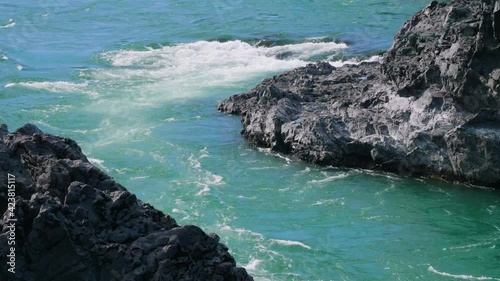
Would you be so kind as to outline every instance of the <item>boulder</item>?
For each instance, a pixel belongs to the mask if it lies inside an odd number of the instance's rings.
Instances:
[[[0,210],[1,218],[0,247],[1,263],[0,280],[47,281],[64,281],[161,280],[253,280],[243,268],[239,268],[225,245],[221,244],[216,234],[207,234],[196,225],[179,226],[174,218],[139,200],[124,187],[90,163],[76,142],[70,139],[46,134],[33,125],[28,124],[9,134],[6,125],[0,125],[0,172],[2,176],[10,174],[15,175],[15,207],[12,218],[8,203],[9,195],[7,181],[0,182]],[[7,256],[10,252],[9,240],[11,219],[15,217],[15,273],[8,272]]]
[[[500,40],[498,35],[499,25],[500,1],[486,0],[453,0],[446,4],[434,1],[407,21],[397,34],[393,45],[378,62],[367,62],[335,68],[326,62],[311,64],[265,80],[248,92],[232,96],[218,104],[218,111],[241,115],[244,136],[250,143],[318,164],[388,171],[408,175],[435,177],[500,188],[499,158],[500,152],[499,125],[500,94]]]

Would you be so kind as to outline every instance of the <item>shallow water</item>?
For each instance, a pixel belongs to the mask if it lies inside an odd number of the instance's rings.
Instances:
[[[182,224],[198,224],[207,231],[218,233],[237,259],[258,280],[499,280],[500,193],[490,190],[364,171],[321,167],[305,164],[250,147],[239,134],[241,127],[239,118],[218,113],[215,108],[218,101],[232,94],[246,91],[264,78],[319,60],[327,60],[336,66],[347,60],[366,59],[390,47],[394,34],[407,18],[431,1],[364,0],[300,1],[245,1],[241,0],[179,1],[172,3],[128,1],[56,1],[45,3],[28,0],[17,4],[0,3],[0,121],[13,129],[29,121],[48,132],[74,138],[95,165],[107,172],[143,200],[172,215]]]

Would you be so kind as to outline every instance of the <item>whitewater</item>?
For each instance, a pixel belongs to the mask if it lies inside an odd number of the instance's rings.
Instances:
[[[499,192],[427,179],[411,179],[383,173],[309,165],[269,151],[250,147],[240,135],[241,125],[238,117],[224,115],[216,111],[217,101],[248,90],[264,79],[322,59],[337,67],[350,63],[380,60],[383,51],[391,46],[393,36],[403,22],[431,1],[367,0],[297,1],[181,1],[166,3],[155,1],[57,1],[41,5],[38,1],[29,0],[22,3],[0,3],[0,123],[7,123],[11,131],[29,121],[47,132],[75,139],[94,165],[109,174],[141,199],[174,216],[180,224],[195,224],[220,236],[240,265],[244,267],[258,280],[499,280],[498,254],[500,230]]]

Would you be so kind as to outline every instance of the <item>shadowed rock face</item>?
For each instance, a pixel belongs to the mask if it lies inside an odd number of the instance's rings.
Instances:
[[[140,201],[123,187],[90,163],[79,147],[73,140],[45,134],[29,123],[11,134],[5,125],[0,126],[0,173],[3,177],[0,186],[0,207],[2,230],[0,236],[0,280],[52,281],[85,280],[119,281],[126,280],[253,280],[243,268],[236,267],[235,261],[216,234],[207,234],[194,225],[179,226],[173,218]],[[16,219],[16,275],[7,272],[6,256],[9,252],[8,233],[7,185],[6,177],[8,173],[15,175],[16,195],[16,205],[14,214]]]
[[[271,148],[275,151],[293,155],[305,161],[321,164],[382,170],[404,174],[434,176],[494,187],[500,187],[500,22],[500,1],[486,0],[456,0],[446,4],[433,2],[406,22],[396,36],[394,44],[385,54],[381,62],[364,63],[336,68],[327,63],[312,64],[265,80],[248,92],[232,96],[218,105],[218,111],[242,115],[243,134],[250,142],[258,146]]]

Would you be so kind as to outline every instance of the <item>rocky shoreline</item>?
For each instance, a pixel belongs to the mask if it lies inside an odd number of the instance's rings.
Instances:
[[[207,234],[194,225],[179,226],[172,217],[139,200],[122,186],[90,163],[74,140],[46,134],[33,125],[28,124],[9,134],[6,125],[0,125],[0,171],[3,178],[0,184],[0,207],[2,230],[0,236],[0,280],[48,281],[141,280],[214,280],[249,281],[254,279],[242,268],[237,266],[227,247],[219,242],[217,234]],[[12,259],[12,247],[14,247],[14,264],[10,263]],[[15,197],[15,206],[7,204],[12,202]]]
[[[244,137],[255,146],[270,148],[274,151],[292,155],[302,160],[319,164],[380,170],[415,176],[428,176],[499,188],[500,180],[500,0],[453,0],[446,4],[434,1],[406,22],[397,34],[393,46],[384,54],[381,62],[368,62],[336,68],[325,62],[313,64],[267,79],[246,93],[232,96],[218,104],[218,110],[230,114],[241,115]]]

